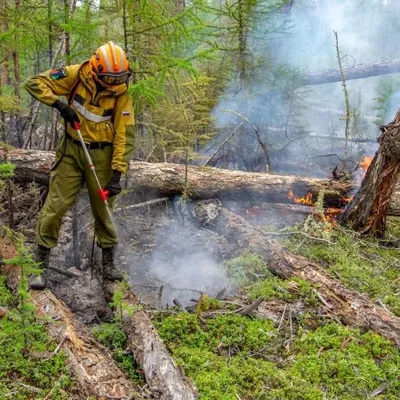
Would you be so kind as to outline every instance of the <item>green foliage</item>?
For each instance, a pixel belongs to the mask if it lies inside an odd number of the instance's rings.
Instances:
[[[127,294],[130,290],[129,283],[125,279],[118,283],[115,290],[114,289],[113,296],[111,306],[117,310],[115,317],[115,321],[121,324],[124,315],[132,316],[141,306],[129,306],[124,300]]]
[[[267,266],[261,257],[255,254],[251,253],[246,253],[236,258],[225,262],[228,271],[231,279],[238,284],[244,286],[250,283],[270,275],[272,274],[269,271]]]
[[[314,261],[324,264],[329,271],[337,277],[346,285],[354,289],[367,294],[374,300],[381,301],[398,316],[400,315],[400,302],[398,284],[400,279],[399,258],[399,253],[398,249],[383,246],[373,239],[360,236],[354,232],[340,228],[330,231],[330,238],[331,244],[293,235],[287,243],[288,247]],[[398,235],[400,230],[398,220],[392,219],[389,225],[392,232]]]
[[[56,344],[50,342],[46,334],[45,327],[36,321],[33,314],[22,321],[20,310],[12,310],[0,322],[0,341],[2,345],[2,350],[0,353],[0,380],[2,384],[0,387],[0,398],[16,388],[18,391],[18,396],[13,398],[20,399],[27,399],[33,394],[18,385],[18,381],[38,388],[42,391],[37,396],[42,399],[55,385],[54,399],[68,399],[66,393],[62,394],[61,389],[67,389],[71,384],[70,376],[65,364],[65,354],[59,352],[51,356],[44,356],[38,359],[34,355],[55,350]]]
[[[34,313],[35,307],[30,301],[26,285],[25,275],[36,269],[28,251],[20,238],[18,249],[18,255],[5,263],[21,266],[22,274],[22,282],[19,288],[17,299],[12,295],[5,286],[5,277],[0,274],[0,305],[9,307],[9,312],[0,321],[0,341],[1,345],[0,358],[0,398],[7,398],[8,393],[15,392],[14,399],[31,399],[33,393],[19,384],[26,384],[37,388],[41,391],[34,398],[43,398],[53,389],[52,398],[57,400],[68,399],[68,394],[64,391],[71,386],[71,379],[65,363],[65,354],[61,351],[56,354],[49,354],[56,348],[56,343],[50,341],[46,333],[45,325],[38,321]]]
[[[7,179],[13,176],[15,168],[15,165],[12,164],[8,162],[4,163],[1,163],[0,166],[0,180]]]
[[[11,113],[19,111],[21,111],[20,101],[19,100],[16,96],[12,95],[10,95],[0,94],[0,112],[7,112]]]
[[[391,78],[384,78],[380,80],[380,84],[378,88],[378,96],[374,99],[377,104],[374,109],[377,113],[377,117],[374,124],[381,125],[390,121],[386,120],[391,117],[389,114],[390,109],[393,107],[392,101],[392,97],[396,92],[400,90],[400,80]]]
[[[362,399],[385,382],[389,383],[384,398],[395,400],[400,394],[400,385],[397,378],[399,373],[400,361],[397,349],[388,341],[373,333],[361,334],[358,330],[347,328],[335,323],[330,323],[310,332],[301,327],[292,344],[284,349],[278,344],[283,339],[269,321],[248,318],[237,315],[226,315],[200,322],[196,315],[182,313],[164,318],[159,314],[159,319],[154,322],[161,336],[171,350],[176,361],[195,382],[200,391],[200,398],[210,400],[246,398],[275,400],[282,399],[295,400],[299,399],[320,400],[328,398],[336,398],[352,400]],[[280,360],[279,365],[269,360]]]
[[[112,351],[113,357],[117,363],[129,377],[129,378],[139,384],[144,384],[144,377],[137,372],[137,366],[132,353],[127,347],[127,338],[121,327],[120,322],[115,322],[113,323],[104,323],[93,328],[92,331],[97,340]]]

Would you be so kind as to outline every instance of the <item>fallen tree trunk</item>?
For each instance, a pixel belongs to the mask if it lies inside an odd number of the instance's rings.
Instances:
[[[261,230],[254,227],[241,217],[213,202],[200,202],[192,211],[198,223],[223,235],[232,243],[236,243],[240,249],[247,249],[261,256],[270,270],[273,274],[285,279],[293,277],[299,277],[317,285],[319,294],[332,305],[329,310],[345,324],[363,329],[370,329],[389,339],[400,346],[400,319],[384,309],[374,304],[368,297],[346,287],[339,281],[333,278],[320,266],[301,256],[293,254]]]
[[[106,349],[96,341],[85,326],[77,321],[64,303],[57,299],[50,289],[42,291],[30,291],[32,301],[36,308],[36,313],[41,316],[45,316],[48,320],[46,327],[50,337],[57,342],[66,353],[71,371],[76,378],[81,387],[82,392],[88,396],[94,396],[99,399],[129,399],[133,398],[138,399],[143,398],[115,363],[112,357]],[[20,279],[19,268],[14,266],[3,266],[2,271],[7,277],[7,284],[13,292],[17,291]]]
[[[379,139],[380,147],[370,165],[359,190],[353,199],[340,216],[340,222],[345,225],[364,234],[372,234],[378,237],[384,237],[386,230],[386,221],[390,203],[400,175],[400,109],[391,123],[387,125],[381,126],[382,135]]]
[[[312,194],[312,201],[316,200],[321,190],[329,192],[325,196],[325,206],[341,208],[347,204],[346,198],[350,196],[356,188],[354,184],[324,179],[315,179],[303,177],[276,175],[227,170],[217,168],[189,166],[188,171],[189,194],[192,199],[205,199],[216,198],[241,201],[251,200],[292,204],[293,200],[287,196],[291,190],[296,197],[304,197],[308,192]],[[145,199],[163,197],[172,197],[183,194],[185,178],[185,166],[180,164],[160,163],[130,162],[128,176],[128,188],[133,189],[138,193],[142,193]],[[6,153],[9,160],[16,165],[15,176],[17,180],[27,182],[35,181],[43,185],[48,185],[50,167],[54,157],[54,152],[14,149],[7,152],[0,147],[0,157],[4,158]],[[395,193],[390,209],[390,215],[400,215],[400,193]]]
[[[162,400],[195,400],[198,396],[197,390],[194,385],[184,374],[182,370],[177,367],[154,327],[151,320],[148,316],[145,311],[139,310],[132,315],[125,313],[123,320],[123,329],[128,338],[129,347],[133,352],[135,360],[143,371],[144,375],[152,393],[156,394],[156,398]],[[134,295],[129,290],[125,295],[124,302],[126,306],[137,309],[138,303]],[[115,284],[109,284],[107,290],[109,294],[113,293],[115,289]]]
[[[347,80],[359,79],[395,73],[400,73],[400,59],[396,59],[380,62],[361,64],[355,65],[351,67],[343,68]],[[310,72],[305,74],[304,79],[304,85],[317,85],[335,82],[341,82],[342,80],[340,70],[334,69],[329,70]]]

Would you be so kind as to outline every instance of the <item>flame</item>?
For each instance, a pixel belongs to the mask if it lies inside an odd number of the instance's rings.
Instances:
[[[341,197],[341,200],[346,203],[349,203],[353,200],[354,196],[350,196],[352,197]]]
[[[312,193],[310,192],[307,193],[305,197],[298,197],[294,196],[294,194],[292,190],[290,190],[288,194],[288,198],[293,200],[295,203],[300,204],[314,206],[315,203],[313,202],[312,197]]]
[[[325,230],[330,231],[338,225],[337,219],[342,209],[336,208],[327,208],[323,214],[318,213],[314,213],[314,217],[319,220],[325,224]],[[315,207],[315,202],[312,201],[312,193],[308,192],[304,197],[296,197],[291,189],[288,194],[288,198],[292,200],[296,203],[310,206]],[[351,201],[351,197],[347,200]]]
[[[367,171],[373,159],[373,157],[366,156],[360,161],[359,165],[362,170]]]

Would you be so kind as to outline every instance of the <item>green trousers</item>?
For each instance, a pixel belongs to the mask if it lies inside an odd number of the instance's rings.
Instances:
[[[62,136],[56,151],[56,161],[62,156],[65,140],[67,141],[65,153],[59,165],[50,174],[49,192],[44,205],[40,213],[36,229],[36,240],[38,244],[48,248],[56,247],[63,217],[76,198],[81,187],[86,183],[94,221],[94,226],[98,244],[100,248],[114,247],[118,242],[117,233],[104,205],[98,194],[98,187],[92,170],[88,167],[83,148]],[[102,188],[107,184],[112,175],[111,163],[113,148],[109,146],[102,149],[88,150],[95,167],[96,173]],[[108,200],[111,208],[114,202],[115,196]]]

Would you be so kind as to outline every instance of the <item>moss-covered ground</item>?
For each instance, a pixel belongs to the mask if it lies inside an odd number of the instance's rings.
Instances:
[[[12,295],[6,287],[4,276],[0,275],[0,306],[8,309],[8,313],[0,321],[0,399],[13,399],[17,400],[28,399],[43,399],[47,396],[53,400],[70,399],[74,398],[70,390],[74,386],[65,363],[65,355],[62,351],[54,352],[58,345],[48,338],[45,327],[45,321],[39,321],[33,314],[33,305],[26,299],[23,306],[19,303],[19,299]]]
[[[195,313],[159,313],[154,321],[155,325],[177,362],[197,385],[201,399],[216,400],[258,399],[307,400],[339,399],[344,400],[369,399],[392,400],[400,398],[400,355],[398,349],[389,341],[370,331],[364,332],[345,326],[321,312],[321,306],[310,283],[298,279],[282,280],[271,275],[260,257],[254,254],[244,253],[241,257],[228,261],[227,266],[233,279],[242,283],[241,294],[251,301],[261,297],[266,301],[281,302],[295,313],[282,315],[281,323],[266,318],[243,316],[235,312],[235,306],[226,302],[206,302],[203,310],[197,308]],[[322,264],[332,274],[348,286],[367,294],[375,301],[400,315],[400,264],[399,249],[373,239],[361,238],[354,232],[315,226],[316,232],[308,230],[306,235],[296,234],[285,236],[285,243],[291,250]],[[389,225],[389,236],[400,238],[400,222],[392,219]],[[323,240],[313,240],[313,235]]]
[[[362,293],[368,294],[371,299],[391,310],[395,315],[400,316],[400,247],[392,246],[386,241],[378,241],[372,238],[363,238],[352,231],[338,228],[329,232],[327,237],[330,243],[305,238],[300,235],[293,235],[290,240],[285,242],[291,250],[323,265],[333,275],[346,285]],[[400,239],[400,221],[397,217],[388,220],[388,238],[392,238],[397,246]]]

